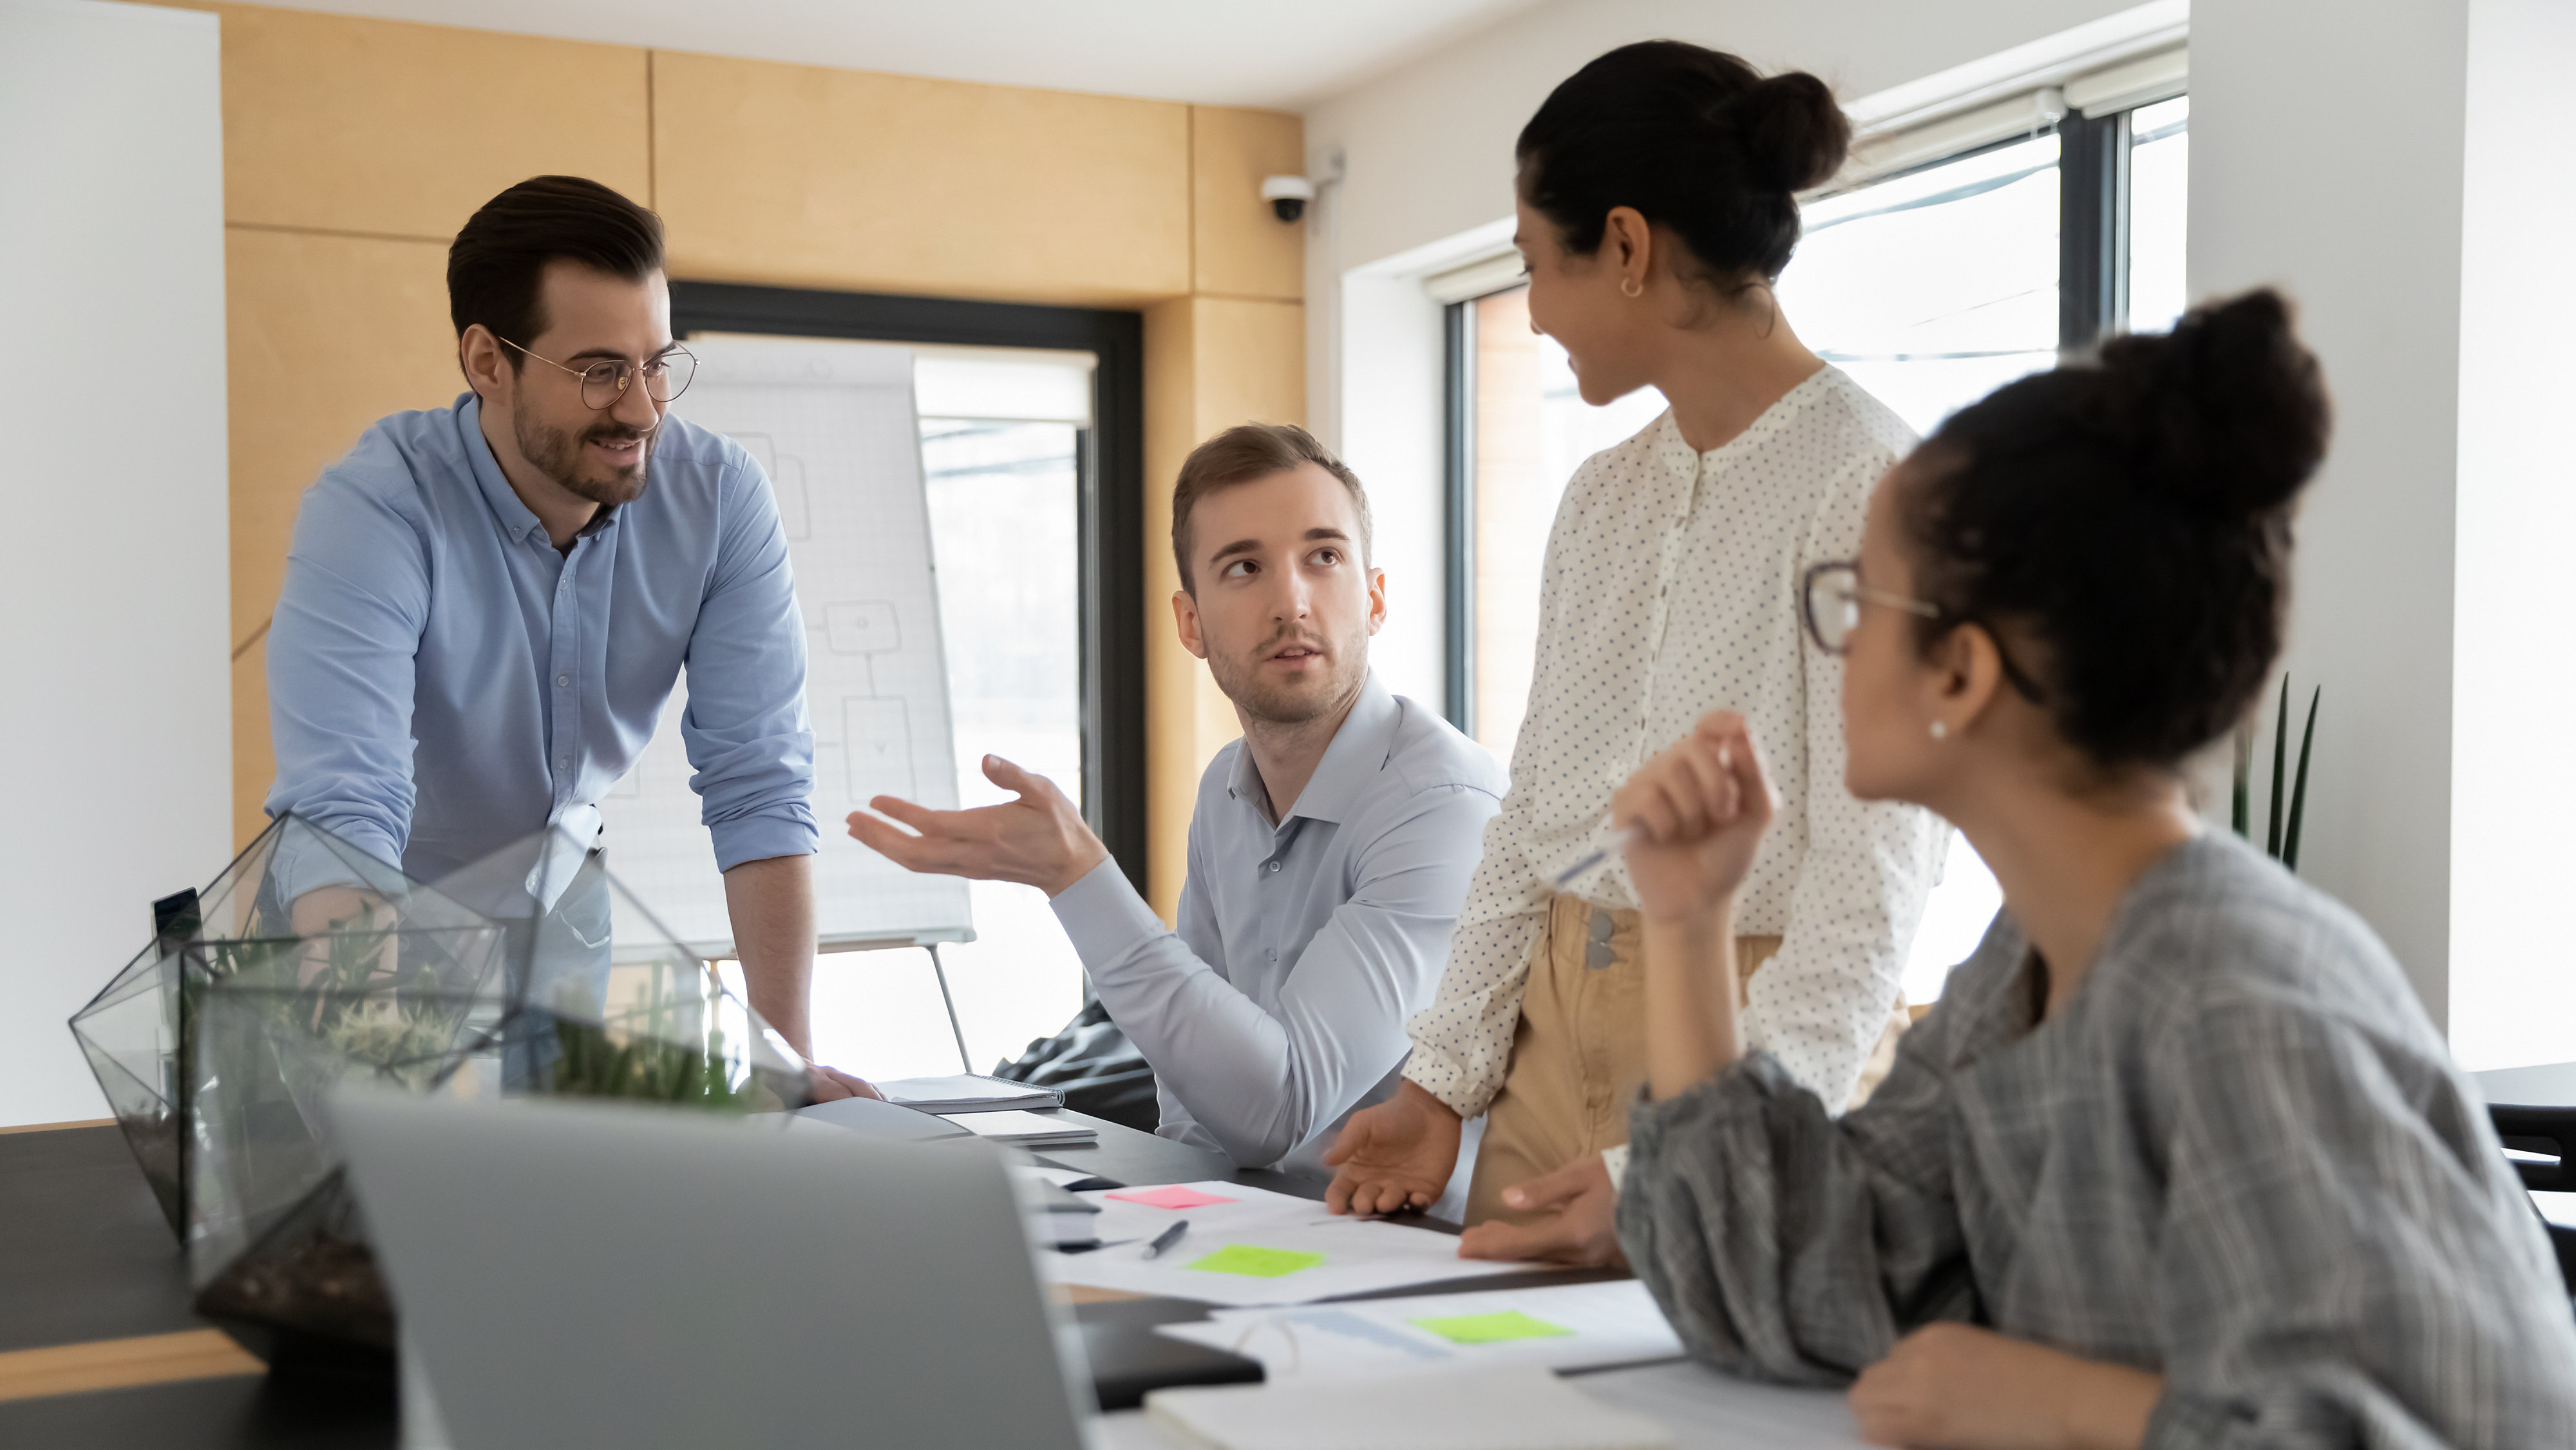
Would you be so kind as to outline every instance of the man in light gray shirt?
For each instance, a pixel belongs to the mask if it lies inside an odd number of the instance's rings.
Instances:
[[[1173,540],[1183,588],[1172,598],[1180,637],[1233,703],[1245,735],[1219,751],[1203,776],[1188,837],[1188,873],[1174,933],[1152,912],[1061,791],[995,756],[983,761],[988,778],[1020,795],[1015,803],[938,813],[886,796],[870,804],[910,833],[862,811],[848,818],[852,836],[911,870],[1020,882],[1046,889],[1108,1012],[1156,1070],[1163,1136],[1224,1152],[1239,1164],[1324,1174],[1320,1156],[1351,1112],[1389,1097],[1411,1048],[1404,1023],[1431,1000],[1446,963],[1452,927],[1508,778],[1488,753],[1422,705],[1384,690],[1367,667],[1368,641],[1385,619],[1384,575],[1368,565],[1369,515],[1359,480],[1300,428],[1245,424],[1210,439],[1187,459],[1174,489]]]

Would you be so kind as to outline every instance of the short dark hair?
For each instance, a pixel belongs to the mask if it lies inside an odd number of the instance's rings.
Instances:
[[[2192,310],[2168,333],[2114,338],[2097,358],[2015,381],[1951,417],[1906,467],[1900,507],[1919,596],[1941,608],[1943,619],[1918,622],[1926,650],[1960,620],[2010,631],[2037,651],[2021,661],[2060,737],[2100,767],[2171,767],[2239,725],[2281,651],[2291,563],[2293,506],[2327,447],[2331,412],[2317,361],[2295,335],[2288,303],[2268,288]]]
[[[1777,279],[1801,234],[1795,193],[1820,184],[1841,168],[1852,129],[1824,81],[1794,70],[1766,77],[1735,56],[1681,41],[1657,40],[1623,46],[1594,59],[1553,91],[1521,132],[1516,147],[1523,198],[1554,225],[1567,251],[1586,256],[1598,251],[1609,211],[1624,205],[1676,233],[1716,287],[1729,292]]]
[[[447,276],[452,321],[459,336],[477,322],[501,338],[524,347],[545,330],[540,281],[548,261],[567,259],[624,280],[640,282],[663,267],[663,230],[657,215],[602,184],[580,177],[550,175],[530,178],[497,194],[470,217],[450,246]],[[515,372],[525,359],[515,348],[507,349]]]
[[[1356,475],[1307,431],[1297,425],[1248,423],[1229,428],[1200,444],[1184,461],[1175,485],[1172,504],[1172,545],[1184,589],[1195,596],[1190,555],[1192,544],[1191,520],[1196,502],[1209,494],[1313,463],[1339,480],[1349,493],[1357,518],[1360,552],[1364,564],[1370,556],[1372,523],[1366,494]]]

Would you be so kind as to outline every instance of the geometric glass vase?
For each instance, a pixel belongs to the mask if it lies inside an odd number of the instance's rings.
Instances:
[[[185,1245],[197,1309],[262,1357],[296,1354],[384,1367],[393,1344],[393,1315],[328,1117],[328,1095],[345,1084],[464,1097],[571,1094],[618,1097],[730,1112],[779,1111],[809,1101],[804,1062],[606,873],[604,857],[558,833],[539,834],[431,886],[292,814],[280,818],[198,896],[195,914],[173,910],[154,940],[71,1023],[152,1189]]]

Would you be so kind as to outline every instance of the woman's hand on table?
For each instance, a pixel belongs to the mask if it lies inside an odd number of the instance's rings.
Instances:
[[[1863,1437],[1876,1444],[1935,1450],[2136,1450],[2164,1386],[2162,1377],[2134,1368],[2093,1361],[1967,1324],[1941,1323],[1920,1328],[1901,1339],[1887,1357],[1863,1370],[1848,1395]]]

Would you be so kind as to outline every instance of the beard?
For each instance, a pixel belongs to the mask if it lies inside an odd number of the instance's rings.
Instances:
[[[592,502],[612,507],[634,501],[643,494],[657,428],[639,431],[604,415],[589,428],[576,432],[555,428],[535,420],[523,410],[513,416],[513,438],[522,456],[569,492]],[[644,438],[635,463],[627,467],[585,471],[584,447],[593,440],[611,442],[631,438]]]
[[[1366,674],[1365,627],[1335,642],[1316,632],[1291,628],[1275,631],[1254,648],[1235,651],[1210,650],[1206,658],[1221,691],[1250,717],[1273,725],[1298,725],[1328,715],[1349,701],[1359,690]],[[1326,668],[1301,677],[1282,680],[1265,677],[1261,665],[1276,650],[1294,641],[1323,652]]]

